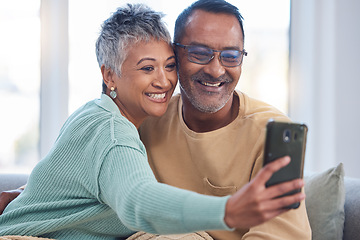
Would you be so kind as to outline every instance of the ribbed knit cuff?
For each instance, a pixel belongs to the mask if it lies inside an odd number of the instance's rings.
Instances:
[[[208,230],[214,230],[212,229],[221,230],[234,230],[227,226],[224,220],[226,203],[230,196],[222,197],[205,196],[205,195],[196,194],[188,197],[184,202],[184,215],[188,221],[183,224],[189,229]],[[192,215],[192,218],[188,217]]]

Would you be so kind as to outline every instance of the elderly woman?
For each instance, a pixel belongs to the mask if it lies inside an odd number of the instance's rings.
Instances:
[[[114,239],[118,237],[127,237],[137,231],[166,234],[188,232],[211,229],[229,229],[235,227],[242,227],[261,223],[265,218],[258,214],[259,210],[253,212],[239,200],[239,194],[225,197],[214,197],[202,195],[161,184],[157,182],[148,164],[145,148],[139,138],[137,129],[147,116],[160,116],[165,112],[177,81],[176,64],[175,57],[171,46],[169,33],[161,20],[161,15],[142,5],[128,5],[119,9],[103,24],[101,32],[96,44],[96,52],[103,79],[103,93],[100,99],[88,102],[69,117],[62,128],[54,146],[45,158],[36,166],[31,174],[26,188],[21,195],[8,205],[0,219],[0,236],[9,235],[23,235],[62,239]],[[286,158],[269,166],[263,175],[263,180],[269,179],[272,173],[289,162]],[[291,197],[281,203],[285,206],[300,200]],[[295,187],[288,184],[279,193],[285,193]],[[244,187],[242,194],[247,191]]]

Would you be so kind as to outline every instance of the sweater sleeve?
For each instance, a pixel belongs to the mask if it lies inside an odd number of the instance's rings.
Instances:
[[[225,207],[228,197],[219,197],[207,196],[165,185],[157,182],[147,161],[146,154],[137,149],[125,146],[114,146],[108,153],[105,158],[100,171],[99,176],[100,199],[114,210],[124,225],[135,231],[143,231],[151,233],[162,234],[193,232],[198,230],[221,229],[229,230],[224,221]]]

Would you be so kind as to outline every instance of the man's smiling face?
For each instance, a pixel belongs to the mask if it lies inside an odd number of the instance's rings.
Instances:
[[[224,67],[219,60],[219,52],[215,52],[215,56],[207,65],[202,65],[188,61],[186,50],[181,48],[177,48],[177,53],[179,68],[179,80],[182,96],[187,98],[198,111],[205,112],[216,112],[222,108],[231,97],[241,75],[241,66],[231,67]],[[195,10],[188,20],[186,26],[184,35],[180,43],[184,45],[198,45],[207,47],[216,50],[226,50],[230,49],[243,50],[243,38],[240,24],[235,16],[227,14],[216,14],[207,12],[200,10]]]

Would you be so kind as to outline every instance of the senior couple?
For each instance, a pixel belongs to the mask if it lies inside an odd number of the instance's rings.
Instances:
[[[272,174],[287,164],[291,159],[285,157],[263,167],[263,147],[265,136],[265,126],[269,118],[286,121],[290,121],[285,115],[273,107],[234,90],[240,77],[243,58],[247,54],[244,48],[244,33],[241,15],[236,7],[222,0],[199,0],[183,11],[177,18],[173,44],[162,20],[162,15],[141,4],[127,5],[119,9],[104,22],[96,46],[97,58],[103,79],[103,93],[100,98],[87,103],[72,114],[65,123],[53,147],[45,158],[38,163],[31,174],[25,190],[15,199],[16,192],[2,193],[0,200],[2,209],[14,198],[0,217],[0,236],[9,235],[33,236],[56,239],[124,239],[141,231],[154,234],[170,234],[202,231],[210,239],[311,239],[311,232],[303,200],[306,196],[302,193],[284,197],[277,197],[294,189],[304,187],[301,179],[266,188],[265,184]],[[299,209],[287,211],[286,206],[302,200]],[[171,97],[179,77],[181,94]]]

